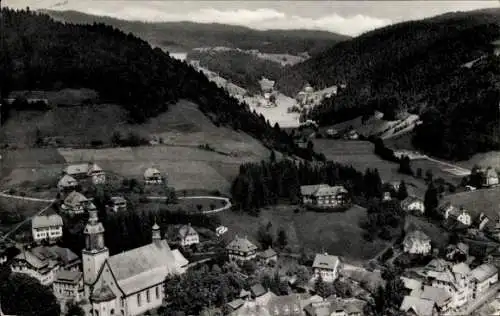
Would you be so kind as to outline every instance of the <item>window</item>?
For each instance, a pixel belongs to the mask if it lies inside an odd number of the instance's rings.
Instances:
[[[160,297],[160,286],[158,286],[155,288],[156,294],[156,298],[159,299]]]
[[[149,304],[150,301],[150,293],[149,289],[147,290],[146,291],[146,299]]]
[[[137,305],[140,306],[141,306],[141,295],[139,292],[137,295]]]

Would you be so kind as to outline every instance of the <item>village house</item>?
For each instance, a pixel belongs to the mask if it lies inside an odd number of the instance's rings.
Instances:
[[[189,222],[187,225],[184,225],[179,228],[178,235],[179,242],[181,247],[187,247],[199,243],[199,235],[196,231],[191,225]]]
[[[439,312],[445,312],[449,310],[452,306],[452,296],[447,290],[442,288],[424,285],[421,293],[420,294],[420,298],[430,300],[435,302]]]
[[[99,221],[96,209],[89,211],[89,220],[84,230],[85,240],[85,247],[82,252],[84,288],[86,298],[89,302],[92,315],[106,316],[115,315],[131,316],[140,315],[150,310],[157,308],[163,304],[165,298],[164,291],[164,284],[167,276],[183,274],[187,268],[188,262],[178,250],[171,250],[166,240],[162,239],[159,225],[154,224],[152,228],[152,242],[144,246],[110,256],[104,241],[104,227]]]
[[[74,178],[71,176],[67,174],[65,174],[58,182],[57,186],[59,191],[64,193],[67,192],[71,192],[77,189],[78,185],[78,181]]]
[[[83,276],[82,272],[78,271],[73,271],[59,270],[56,275],[52,287],[53,292],[61,307],[61,311],[65,311],[68,303],[79,303],[84,297],[84,293]]]
[[[38,243],[44,240],[51,242],[60,239],[63,235],[63,220],[61,216],[55,213],[49,214],[37,215],[32,218],[32,232],[33,240]]]
[[[71,250],[57,246],[40,246],[33,248],[24,250],[14,258],[11,264],[11,268],[12,272],[26,274],[38,280],[43,285],[51,285],[53,282],[58,271],[63,270],[74,271],[78,271],[81,260]]]
[[[164,180],[159,170],[155,168],[149,168],[145,170],[144,175],[144,180],[146,184],[163,184],[163,180]]]
[[[490,264],[485,263],[477,267],[470,272],[470,297],[473,299],[480,297],[494,284],[498,282],[498,271],[496,267]]]
[[[403,246],[404,252],[412,254],[428,255],[431,250],[431,240],[426,234],[419,230],[416,230],[411,232],[406,235],[403,242]]]
[[[109,211],[116,212],[122,211],[126,210],[127,206],[127,202],[123,197],[117,196],[113,196],[115,197],[111,197],[106,207]]]
[[[483,176],[482,177],[482,186],[485,187],[491,187],[497,185],[498,185],[499,181],[498,175],[496,171],[496,170],[491,167],[488,167],[486,170],[482,171]]]
[[[258,252],[257,257],[258,258],[260,262],[267,264],[271,263],[272,262],[276,263],[278,259],[278,256],[276,252],[270,247],[264,251]]]
[[[63,171],[63,173],[72,177],[76,179],[82,179],[91,178],[93,184],[100,184],[105,183],[106,179],[104,171],[95,163],[90,162],[88,163],[68,165]]]
[[[433,300],[423,299],[419,297],[409,296],[405,296],[402,302],[399,310],[413,316],[435,316],[439,315],[436,303]]]
[[[95,205],[81,193],[73,191],[65,198],[63,203],[61,206],[61,211],[72,214],[81,214],[91,209],[95,209]]]
[[[316,254],[312,267],[314,272],[314,278],[317,278],[321,276],[323,281],[331,283],[335,281],[338,275],[340,262],[339,258],[336,256],[326,254]]]
[[[448,245],[446,249],[446,253],[445,256],[447,260],[452,261],[457,259],[455,258],[467,258],[469,255],[469,246],[464,243],[460,242],[454,245]]]
[[[251,260],[256,258],[257,248],[254,244],[249,241],[246,237],[242,238],[237,236],[226,246],[227,253],[228,251],[229,260],[234,261],[244,261]]]
[[[364,315],[363,309],[367,302],[354,298],[340,298],[332,296],[321,301],[317,301],[309,303],[304,309],[304,314],[307,316],[316,316],[320,315],[337,316],[359,316]]]
[[[452,220],[460,223],[466,226],[470,226],[472,223],[472,219],[470,214],[462,207],[458,209],[449,203],[445,203],[447,204],[442,205],[438,210],[445,220]]]
[[[326,184],[321,184],[317,185],[307,185],[299,187],[301,188],[302,203],[307,206],[311,206],[325,208],[330,208],[337,207],[345,205],[348,201],[347,190],[342,186],[330,186]]]
[[[401,207],[404,211],[409,212],[413,212],[417,213],[422,214],[426,211],[425,210],[424,202],[420,199],[416,197],[412,196],[409,196],[401,202]]]

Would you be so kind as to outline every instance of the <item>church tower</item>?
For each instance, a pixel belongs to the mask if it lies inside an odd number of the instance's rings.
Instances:
[[[82,252],[83,272],[85,291],[85,296],[89,297],[91,287],[95,281],[102,266],[109,257],[109,252],[104,243],[104,227],[99,221],[96,208],[89,210],[89,220],[84,230],[85,240],[85,248]]]
[[[160,242],[161,242],[161,235],[160,228],[157,224],[156,222],[155,222],[152,228],[152,243],[156,244]]]

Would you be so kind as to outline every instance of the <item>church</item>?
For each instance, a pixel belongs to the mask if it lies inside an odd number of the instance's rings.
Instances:
[[[104,242],[104,228],[97,215],[97,210],[93,209],[89,211],[89,219],[84,231],[85,239],[85,248],[82,253],[83,276],[85,297],[90,303],[89,316],[109,316],[113,315],[132,316],[139,315],[161,306],[164,300],[164,288],[165,278],[170,275],[181,274],[186,271],[188,262],[178,250],[171,250],[166,240],[162,239],[159,226],[155,223],[152,229],[152,243],[144,246],[111,256]]]

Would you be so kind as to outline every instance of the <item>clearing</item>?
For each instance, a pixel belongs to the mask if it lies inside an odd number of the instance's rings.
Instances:
[[[119,107],[114,105],[59,107],[46,112],[26,111],[16,113],[0,131],[0,138],[25,149],[6,149],[1,151],[2,186],[16,185],[28,180],[35,182],[39,179],[58,177],[65,163],[75,163],[93,160],[106,170],[128,177],[142,178],[145,169],[152,166],[166,174],[171,185],[179,190],[190,189],[201,189],[229,191],[230,183],[237,174],[241,163],[258,161],[268,158],[270,153],[259,141],[246,134],[224,127],[216,127],[194,104],[187,101],[180,101],[164,113],[142,125],[131,125],[126,123],[125,112]],[[67,147],[73,145],[87,145],[90,141],[100,140],[107,143],[116,130],[125,135],[132,131],[148,139],[154,136],[163,139],[164,144],[151,146],[93,149],[72,149]],[[44,136],[60,136],[67,148],[27,148],[32,146],[37,127]],[[208,145],[216,151],[200,149],[199,145]]]
[[[388,244],[383,241],[377,240],[373,242],[366,242],[362,237],[363,231],[359,226],[359,220],[366,218],[366,210],[358,206],[354,206],[345,212],[327,213],[320,213],[300,210],[297,214],[294,210],[298,207],[282,205],[262,209],[258,218],[239,212],[226,212],[220,217],[223,225],[229,229],[224,238],[231,239],[236,235],[246,236],[259,247],[257,232],[261,224],[266,225],[271,221],[274,237],[281,226],[287,231],[288,245],[292,250],[297,251],[302,248],[317,252],[327,252],[333,255],[338,255],[353,260],[364,260],[372,258]]]

